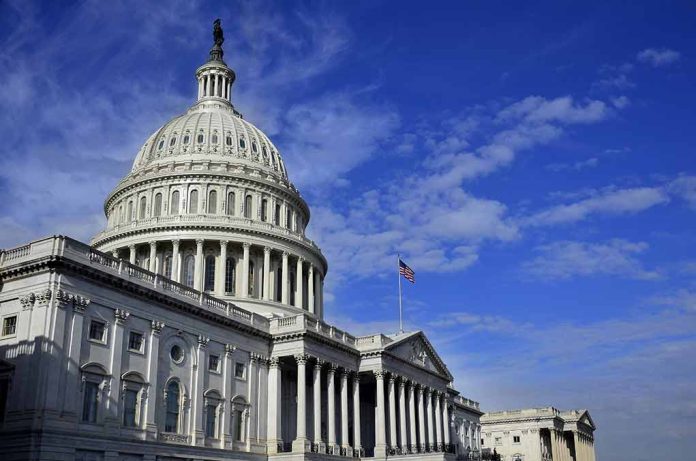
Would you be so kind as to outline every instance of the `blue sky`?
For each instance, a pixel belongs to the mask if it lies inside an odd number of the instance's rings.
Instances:
[[[327,319],[358,334],[397,329],[396,252],[416,271],[417,284],[404,286],[406,327],[425,330],[455,375],[457,388],[488,410],[551,405],[561,408],[588,407],[598,425],[597,450],[601,460],[654,460],[666,451],[687,460],[696,448],[696,242],[696,164],[694,160],[696,9],[688,2],[350,2],[74,2],[0,2],[0,247],[10,247],[43,235],[63,233],[86,241],[104,225],[101,201],[127,171],[140,146],[151,132],[192,103],[195,96],[194,70],[208,55],[212,19],[223,18],[226,60],[238,75],[232,98],[237,108],[274,140],[313,213],[308,233],[319,242],[330,263],[327,285]]]

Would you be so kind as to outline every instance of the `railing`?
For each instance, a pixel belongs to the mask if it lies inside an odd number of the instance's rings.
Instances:
[[[270,333],[284,333],[309,330],[314,331],[324,336],[349,345],[355,348],[356,342],[356,338],[348,333],[331,325],[329,325],[316,319],[311,316],[304,314],[294,315],[296,316],[274,318],[270,320]]]
[[[382,334],[377,334],[375,335],[364,336],[356,338],[356,344],[361,347],[367,348],[376,347],[382,347],[394,341]]]
[[[37,259],[51,256],[69,258],[87,265],[97,265],[119,277],[130,279],[145,285],[154,290],[183,298],[186,302],[195,304],[202,308],[210,309],[221,315],[226,316],[268,332],[269,328],[269,321],[265,317],[256,315],[233,304],[219,299],[122,260],[97,250],[85,244],[67,237],[59,236],[54,236],[12,249],[0,251],[0,268],[15,264],[21,263],[23,259]]]
[[[198,215],[179,215],[155,217],[135,220],[128,223],[120,224],[101,232],[94,237],[92,241],[96,242],[129,230],[150,229],[158,225],[164,225],[198,223],[205,223],[226,225],[230,225],[238,227],[264,231],[296,240],[318,250],[318,247],[315,242],[300,233],[294,232],[284,227],[270,223],[237,216],[197,214]]]

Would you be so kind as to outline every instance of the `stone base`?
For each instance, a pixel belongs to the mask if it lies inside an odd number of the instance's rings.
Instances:
[[[299,439],[299,438],[292,441],[292,453],[300,453],[311,452],[311,444],[309,440],[305,438]]]

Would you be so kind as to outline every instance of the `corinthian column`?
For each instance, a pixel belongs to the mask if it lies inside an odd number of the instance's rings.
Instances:
[[[385,423],[385,406],[384,383],[384,370],[378,370],[374,372],[376,380],[377,408],[375,431],[375,450],[374,454],[376,458],[385,458],[387,454]]]
[[[417,389],[418,401],[419,430],[419,452],[425,452],[427,445],[425,430],[425,421],[424,398],[424,387],[419,385]]]
[[[296,438],[293,442],[293,452],[299,452],[304,453],[307,447],[306,422],[306,410],[307,406],[306,397],[306,368],[307,356],[303,354],[294,356],[297,363],[297,395],[296,432]]]
[[[180,282],[179,258],[180,260],[179,248],[180,240],[176,239],[172,241],[173,250],[172,255],[172,271],[171,278],[176,282]]]
[[[249,297],[249,254],[250,244],[245,242],[243,245],[243,252],[242,285],[242,289],[240,295],[243,299]]]
[[[446,396],[443,396],[442,419],[443,417],[443,428],[444,444],[449,446],[450,442],[450,427],[449,410],[447,402]]]
[[[428,435],[427,433],[428,441],[428,445],[432,451],[434,447],[435,443],[434,434],[433,419],[432,396],[433,390],[429,388],[425,391],[426,404],[427,424]]]
[[[313,419],[314,427],[313,440],[315,444],[319,444],[322,442],[321,435],[321,417],[322,413],[321,408],[321,372],[323,361],[317,360],[314,367],[313,394],[314,412]]]
[[[309,312],[315,314],[314,284],[314,266],[310,262],[308,270],[307,290],[308,302],[308,308]]]
[[[152,272],[156,272],[157,267],[156,254],[156,241],[150,241],[149,244],[150,253],[149,254],[149,271]]]
[[[327,406],[328,428],[328,445],[332,451],[336,444],[336,431],[335,424],[336,420],[335,397],[335,373],[337,368],[335,364],[330,364],[327,376]]]
[[[303,310],[303,277],[302,279],[303,271],[303,266],[304,258],[298,257],[297,261],[296,276],[296,281],[295,288],[296,286],[295,307]]]
[[[390,433],[389,448],[396,449],[398,445],[397,440],[397,428],[396,411],[395,388],[395,380],[396,378],[394,374],[390,374],[388,381],[388,388],[389,410],[389,425]]]
[[[130,245],[129,248],[129,263],[131,264],[135,264],[136,260],[136,246],[134,245]]]
[[[263,299],[267,301],[270,300],[270,251],[270,247],[265,246],[264,249],[264,269],[263,275],[264,273],[263,282]]]
[[[435,404],[435,413],[434,411],[436,436],[435,435],[436,443],[436,450],[439,451],[442,449],[442,423],[441,418],[442,414],[441,411],[440,398],[441,394],[438,390],[434,392]]]
[[[406,419],[406,400],[405,395],[406,381],[402,378],[399,383],[398,392],[399,409],[400,435],[401,442],[400,444],[401,450],[404,454],[408,452],[407,434]]]
[[[216,287],[216,292],[219,297],[225,294],[225,288],[227,253],[227,241],[222,240],[220,243],[220,264],[218,265],[218,269],[215,283]]]
[[[284,251],[282,253],[282,277],[281,298],[281,302],[287,305],[288,303],[288,253]]]
[[[353,423],[354,435],[354,450],[360,455],[362,449],[361,444],[361,431],[360,408],[360,382],[358,374],[356,373],[353,379],[353,405],[354,419]]]
[[[200,291],[201,289],[202,274],[203,270],[202,264],[203,254],[203,240],[199,238],[196,242],[195,268],[194,273],[194,289]]]
[[[340,391],[341,401],[341,447],[347,451],[350,448],[349,443],[348,411],[348,371],[344,369],[341,373]]]
[[[416,421],[415,396],[415,389],[414,384],[411,380],[408,384],[408,393],[409,415],[410,442],[409,449],[410,452],[413,453],[417,452],[418,446],[416,431],[417,430]]]

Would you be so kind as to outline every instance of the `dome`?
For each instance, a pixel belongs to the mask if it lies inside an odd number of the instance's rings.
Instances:
[[[260,169],[265,173],[279,176],[282,180],[288,180],[284,164],[276,148],[267,136],[260,130],[241,116],[227,100],[211,101],[199,101],[184,114],[172,119],[150,136],[138,153],[132,167],[131,173],[136,173],[141,170],[170,163],[210,161],[217,163],[221,162]]]

